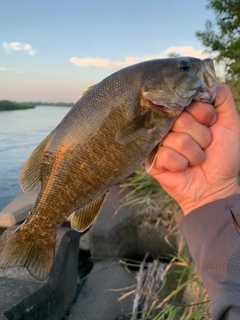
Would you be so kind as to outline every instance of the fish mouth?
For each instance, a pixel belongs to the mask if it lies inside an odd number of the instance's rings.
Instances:
[[[172,104],[168,104],[168,106],[165,106],[161,104],[157,104],[157,103],[152,101],[148,99],[147,100],[148,102],[151,107],[160,111],[168,113],[172,113],[174,111],[182,111],[183,107],[180,105],[176,103]]]

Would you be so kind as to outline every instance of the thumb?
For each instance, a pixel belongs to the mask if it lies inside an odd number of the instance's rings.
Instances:
[[[232,124],[232,122],[236,123],[239,116],[235,107],[235,105],[232,93],[230,89],[227,85],[218,85],[216,89],[216,96],[214,104],[214,106],[216,109],[218,117],[218,120],[223,121],[225,122],[226,126],[228,126]]]

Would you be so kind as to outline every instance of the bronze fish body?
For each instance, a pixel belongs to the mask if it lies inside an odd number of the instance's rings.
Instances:
[[[33,152],[25,164],[21,173],[19,181],[23,191],[28,192],[34,189],[41,184],[41,189],[35,205],[28,219],[15,232],[7,241],[0,253],[0,268],[22,266],[27,268],[31,276],[39,280],[45,280],[48,276],[54,261],[56,234],[58,228],[69,215],[75,212],[72,222],[72,227],[79,231],[83,231],[91,225],[96,217],[107,191],[113,186],[131,174],[145,161],[147,170],[149,170],[154,161],[159,145],[185,107],[194,100],[212,103],[215,97],[215,72],[211,59],[200,60],[195,58],[185,57],[153,60],[140,63],[123,69],[109,76],[95,86],[91,87],[74,106],[55,129],[51,132]]]

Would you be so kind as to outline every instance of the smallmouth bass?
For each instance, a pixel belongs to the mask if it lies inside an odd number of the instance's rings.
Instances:
[[[185,107],[193,100],[212,103],[215,97],[215,90],[216,84],[214,67],[211,59],[200,60],[195,58],[185,57],[173,58],[147,61],[123,69],[109,76],[96,85],[89,88],[59,124],[39,145],[33,152],[25,164],[20,175],[19,182],[24,192],[29,192],[41,185],[41,189],[34,207],[28,218],[5,243],[0,253],[0,268],[17,267],[26,267],[31,276],[41,281],[47,279],[54,261],[56,238],[57,230],[68,216],[74,212],[71,224],[72,228],[78,231],[83,231],[94,222],[106,194],[111,187],[130,175],[144,162],[148,172],[153,164],[161,142]]]

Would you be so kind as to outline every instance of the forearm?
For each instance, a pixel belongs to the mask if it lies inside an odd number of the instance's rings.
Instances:
[[[213,319],[240,319],[240,235],[235,224],[233,216],[240,224],[240,195],[236,195],[207,204],[193,211],[185,217],[184,217],[179,226],[186,239],[191,253],[201,276],[210,298],[211,304],[210,308]],[[236,318],[234,314],[237,314]]]

